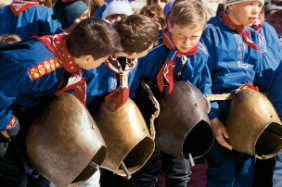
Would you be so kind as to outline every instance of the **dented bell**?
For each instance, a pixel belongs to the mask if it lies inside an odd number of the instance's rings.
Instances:
[[[270,102],[267,97],[260,93],[251,89],[245,89],[236,94],[230,106],[226,123],[226,129],[229,136],[228,141],[232,146],[234,150],[254,156],[260,159],[266,159],[274,157],[282,148],[282,143],[281,139],[282,135],[282,127],[281,122],[274,108]]]
[[[145,164],[152,154],[154,150],[154,141],[150,138],[150,134],[141,113],[135,103],[130,99],[127,100],[125,104],[118,108],[114,108],[115,99],[113,99],[108,101],[104,101],[99,108],[98,112],[91,112],[104,139],[106,143],[108,149],[108,153],[107,157],[105,161],[102,165],[102,167],[115,173],[122,176],[127,176],[121,166],[126,166],[129,174],[131,174],[137,171]]]
[[[167,92],[159,99],[160,107],[160,114],[156,122],[156,147],[165,153],[173,155],[176,157],[184,157],[188,159],[190,153],[195,160],[203,156],[211,149],[214,139],[214,135],[210,123],[208,115],[210,108],[210,102],[205,98],[200,90],[191,84],[181,81],[176,81],[172,91],[169,95]]]
[[[72,187],[77,186],[85,181],[93,175],[97,171],[97,166],[101,165],[105,159],[107,154],[107,150],[106,145],[94,121],[88,111],[78,99],[67,93],[65,93],[56,98],[45,107],[38,111],[32,111],[37,113],[36,118],[32,119],[31,125],[26,138],[26,142],[27,152],[31,162],[32,167],[39,173],[57,186],[67,186]]]

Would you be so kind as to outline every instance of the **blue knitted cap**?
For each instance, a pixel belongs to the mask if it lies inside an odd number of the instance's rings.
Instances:
[[[53,7],[54,14],[55,14],[61,24],[61,27],[64,29],[68,27],[87,10],[88,10],[88,8],[84,2],[80,1],[66,2],[62,2],[61,0],[57,0],[54,6]]]

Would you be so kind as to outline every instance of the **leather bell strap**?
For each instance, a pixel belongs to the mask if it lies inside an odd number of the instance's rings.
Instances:
[[[114,105],[114,108],[118,108],[122,106],[128,99],[129,97],[129,93],[130,89],[128,87],[128,79],[127,74],[119,74],[120,83],[119,83],[120,85],[116,90],[105,97],[106,102],[107,101],[111,99],[116,98],[116,101]]]
[[[169,92],[170,94],[173,88],[174,83],[173,78],[174,80],[173,71],[173,63],[177,57],[177,56],[179,53],[179,52],[173,49],[172,49],[169,54],[164,64],[160,70],[157,76],[157,81],[160,92],[163,92],[165,83],[165,79],[169,86]]]
[[[77,74],[72,74],[68,81],[67,85],[63,88],[55,93],[56,96],[58,96],[67,91],[70,90],[74,89],[74,93],[75,97],[79,100],[85,105],[86,105],[86,83],[84,79],[80,76]]]
[[[246,30],[245,31],[245,26],[243,25],[235,25],[229,17],[222,11],[220,14],[221,17],[225,24],[234,29],[235,31],[236,29],[237,34],[240,34],[242,38],[244,43],[248,45],[250,47],[256,50],[259,50],[255,43],[248,38],[247,35],[251,35],[251,33]]]

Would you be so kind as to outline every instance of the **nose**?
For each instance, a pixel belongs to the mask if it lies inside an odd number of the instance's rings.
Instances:
[[[261,8],[259,5],[255,5],[253,9],[253,13],[256,14],[258,14],[260,12]]]
[[[188,37],[184,39],[184,42],[185,46],[190,47],[191,43],[190,39]]]

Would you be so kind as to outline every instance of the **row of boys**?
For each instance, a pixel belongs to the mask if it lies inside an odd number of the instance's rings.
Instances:
[[[211,19],[206,27],[207,15],[200,1],[175,1],[167,21],[167,27],[162,32],[162,37],[158,39],[160,44],[156,46],[147,54],[148,50],[153,47],[158,35],[158,28],[151,20],[139,15],[125,17],[114,25],[115,30],[108,24],[101,20],[92,18],[81,21],[70,34],[63,34],[36,38],[11,45],[1,47],[0,72],[0,94],[1,104],[0,108],[1,148],[2,157],[0,161],[1,169],[0,182],[5,186],[24,186],[27,181],[27,177],[23,170],[23,163],[19,163],[14,153],[15,141],[21,125],[13,114],[13,108],[28,108],[43,102],[48,98],[53,96],[57,90],[73,91],[59,84],[62,77],[71,78],[75,76],[83,77],[87,85],[86,98],[80,95],[84,94],[74,94],[88,107],[95,105],[96,100],[100,95],[112,92],[117,89],[119,74],[124,74],[124,70],[115,57],[126,57],[125,64],[131,71],[128,75],[128,88],[130,88],[130,96],[134,97],[134,93],[139,84],[139,78],[144,77],[150,80],[157,82],[159,87],[163,88],[165,81],[173,89],[173,80],[179,79],[193,83],[205,94],[217,94],[233,92],[244,83],[252,83],[258,86],[261,91],[271,92],[270,98],[281,117],[281,86],[278,78],[281,70],[280,63],[282,59],[281,46],[274,29],[266,23],[262,23],[258,17],[264,2],[262,0],[248,1],[241,0],[237,1],[226,0],[226,10],[218,17]],[[229,102],[213,102],[210,117],[212,125],[217,140],[207,156],[209,167],[207,171],[208,182],[206,186],[251,186],[254,172],[254,166],[255,158],[232,150],[231,146],[225,140],[228,136],[223,123],[228,109]],[[176,158],[170,155],[162,154],[166,162],[167,186],[186,186],[189,179],[190,169],[188,160]],[[132,180],[132,186],[154,186],[156,177],[141,170]],[[118,94],[126,96],[124,87],[120,87]],[[116,106],[121,106],[125,100],[120,99]],[[8,141],[4,135],[8,134],[12,141]],[[75,90],[79,90],[79,86],[74,84]],[[172,62],[176,62],[175,67],[172,69]],[[8,177],[12,172],[16,177]],[[183,62],[186,62],[185,67],[181,66]],[[109,60],[102,64],[108,57]],[[14,167],[16,162],[19,167]],[[165,75],[166,81],[162,80]],[[168,72],[163,70],[167,68]]]

